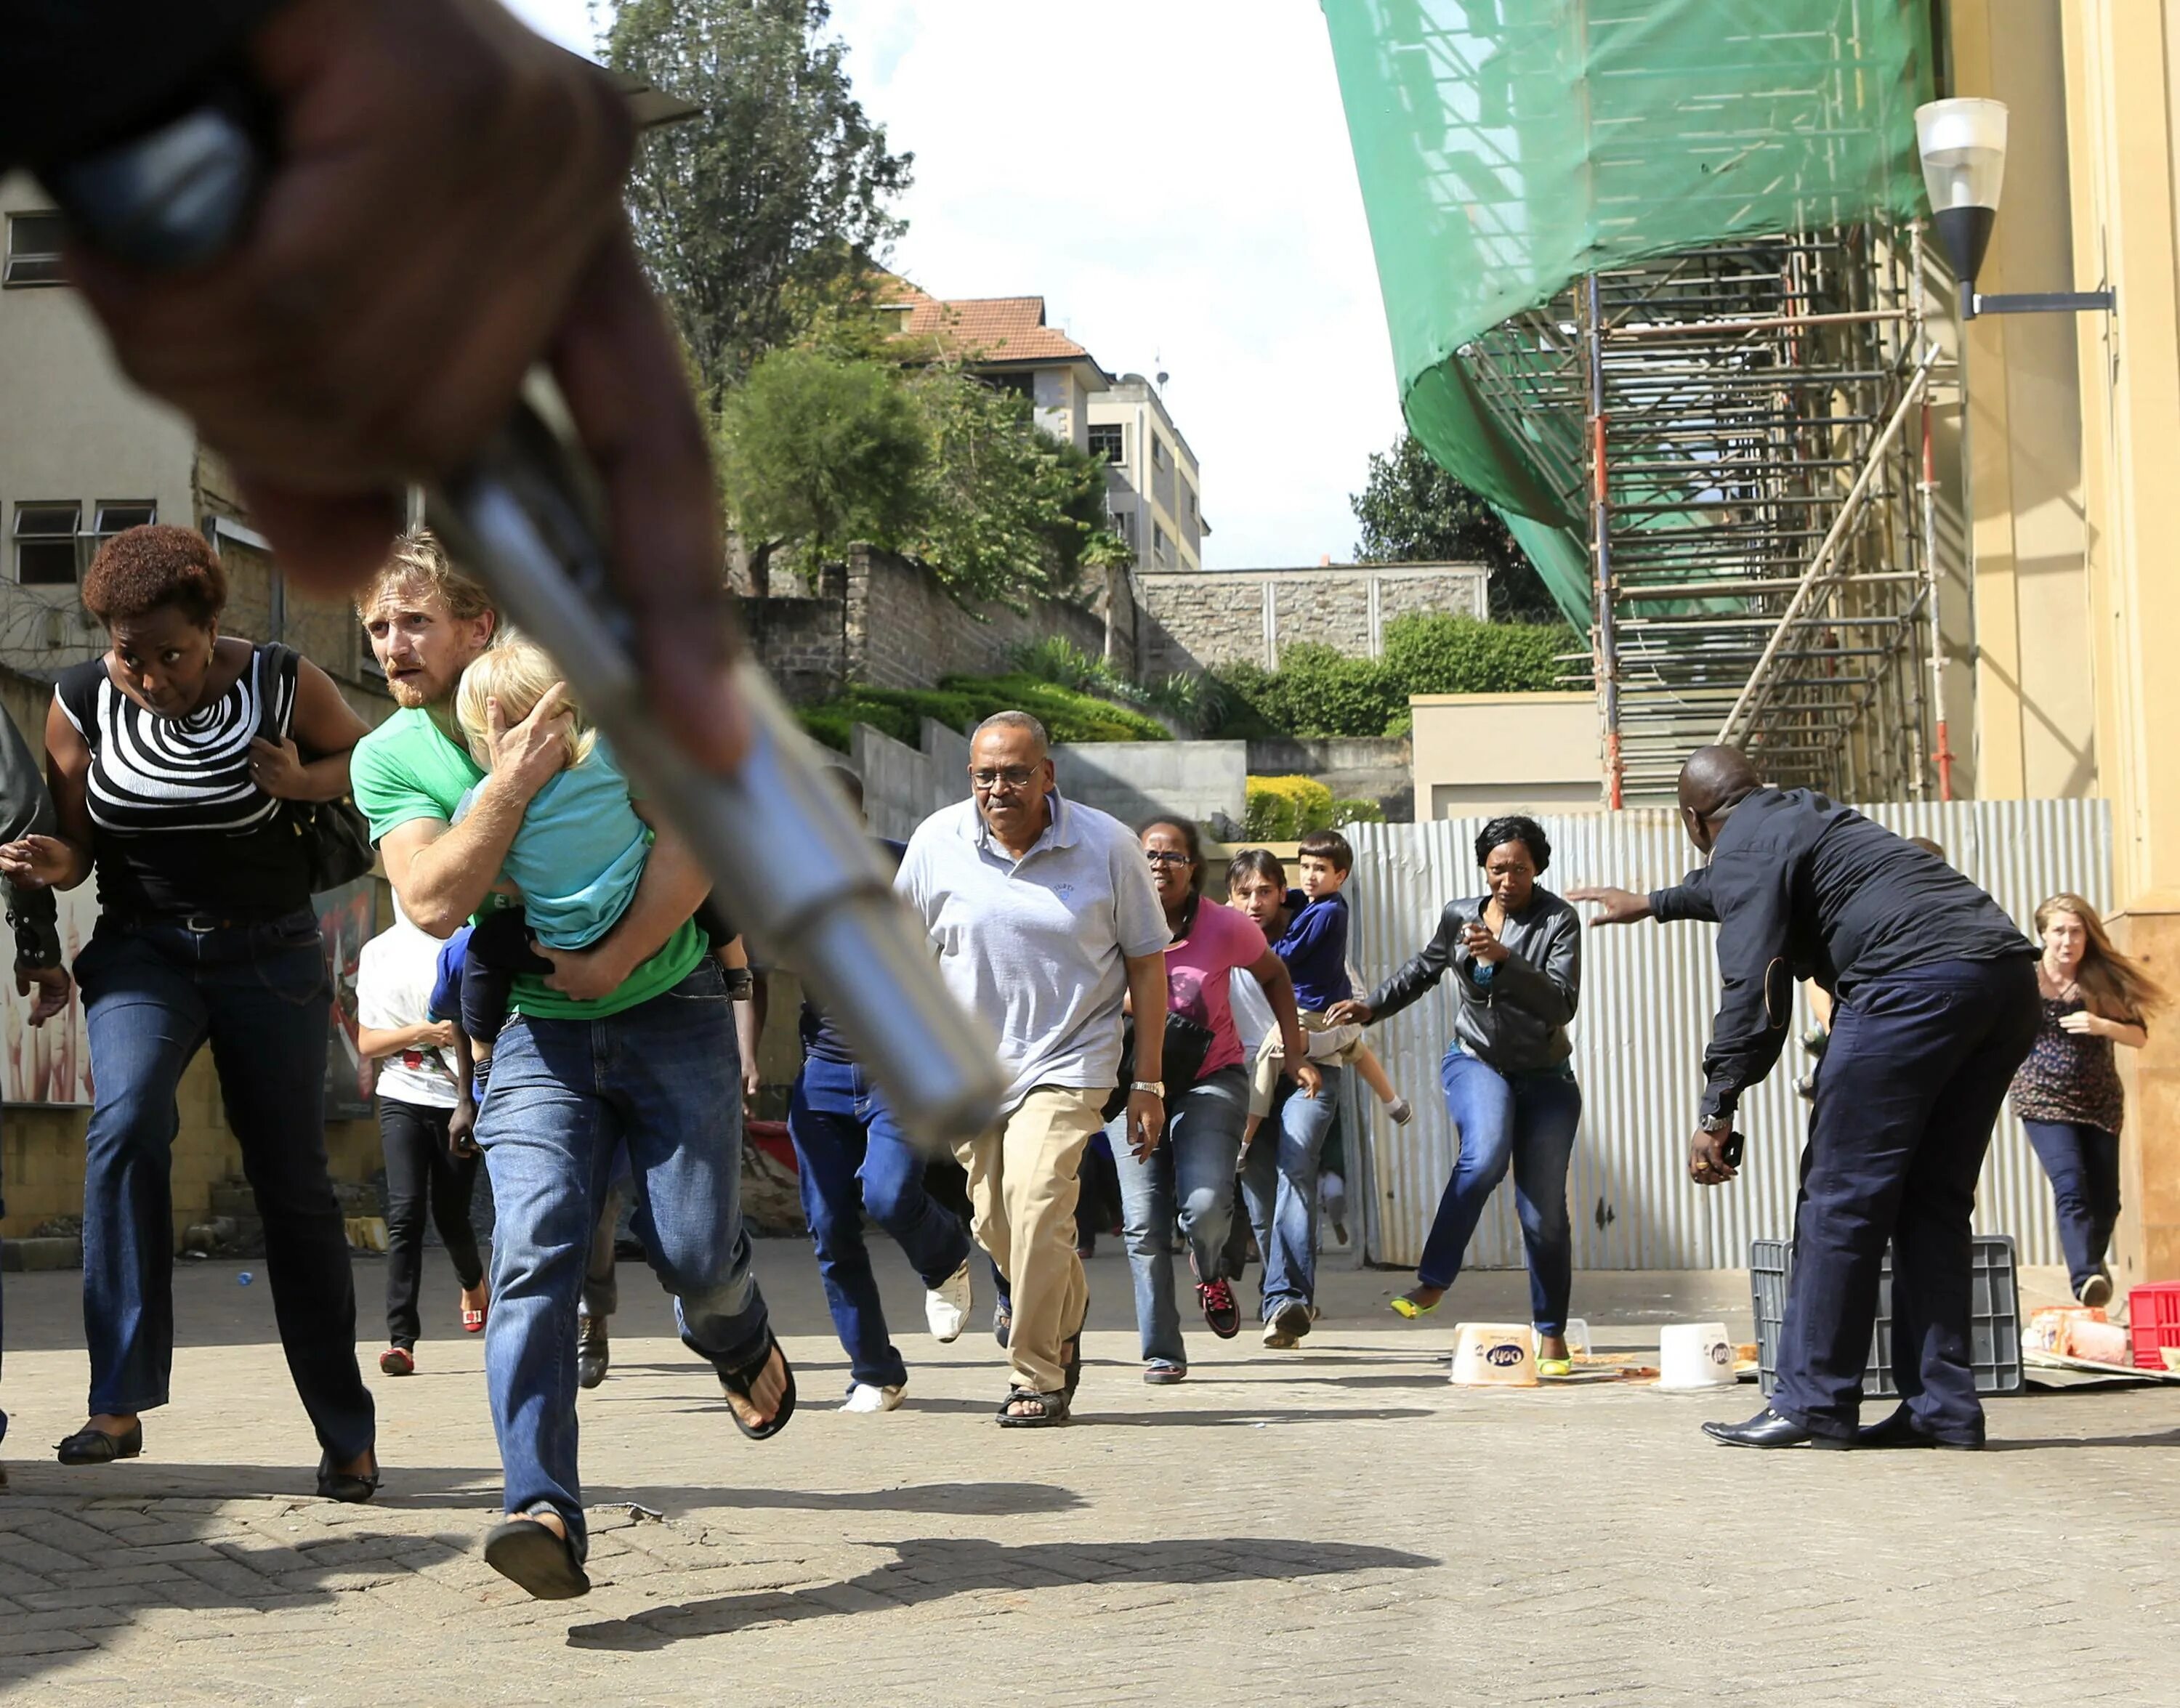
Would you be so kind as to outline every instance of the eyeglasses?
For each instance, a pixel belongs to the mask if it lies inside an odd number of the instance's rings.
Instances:
[[[1029,788],[1038,775],[1037,768],[1016,766],[997,768],[971,769],[970,775],[972,784],[977,791],[988,792],[1004,784],[1010,791],[1019,792]]]
[[[1146,850],[1146,859],[1152,865],[1186,866],[1192,864],[1191,857],[1185,852],[1159,849]]]

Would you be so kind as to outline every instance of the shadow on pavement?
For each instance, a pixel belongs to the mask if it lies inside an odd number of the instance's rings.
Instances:
[[[1127,1583],[1182,1584],[1287,1581],[1305,1577],[1437,1567],[1439,1560],[1385,1547],[1280,1539],[1176,1539],[1139,1543],[1006,1545],[980,1539],[928,1538],[900,1541],[896,1560],[851,1580],[809,1590],[735,1595],[653,1609],[630,1618],[571,1627],[567,1638],[571,1647],[630,1652],[659,1650],[682,1639],[724,1634],[745,1627],[914,1606],[963,1593]]]

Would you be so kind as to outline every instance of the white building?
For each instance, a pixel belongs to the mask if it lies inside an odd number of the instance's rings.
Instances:
[[[1155,386],[1142,375],[1131,373],[1112,380],[1088,402],[1088,448],[1109,462],[1109,507],[1117,529],[1134,551],[1139,573],[1200,571],[1202,541],[1212,530],[1202,514],[1200,477],[1196,456],[1170,418]]]

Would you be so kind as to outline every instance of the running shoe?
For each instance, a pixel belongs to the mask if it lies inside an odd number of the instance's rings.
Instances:
[[[840,1408],[842,1412],[852,1414],[875,1414],[893,1411],[902,1404],[905,1394],[905,1385],[875,1386],[865,1383],[855,1383],[851,1386],[846,1398]]]
[[[956,1271],[939,1287],[926,1290],[927,1323],[933,1336],[943,1343],[952,1343],[961,1333],[973,1299],[970,1262],[965,1260]]]
[[[1230,1282],[1223,1278],[1207,1283],[1199,1283],[1196,1289],[1199,1304],[1208,1326],[1218,1338],[1229,1339],[1236,1337],[1241,1323],[1240,1310]]]

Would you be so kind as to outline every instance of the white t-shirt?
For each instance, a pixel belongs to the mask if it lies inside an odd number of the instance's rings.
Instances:
[[[359,958],[356,986],[359,1024],[376,1030],[395,1030],[425,1022],[442,942],[405,919],[364,945]],[[411,1049],[381,1059],[377,1090],[382,1096],[430,1107],[453,1108],[457,1101],[455,1081],[445,1052],[438,1049]]]

